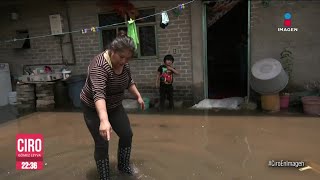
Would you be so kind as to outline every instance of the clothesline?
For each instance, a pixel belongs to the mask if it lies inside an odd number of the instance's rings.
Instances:
[[[123,22],[119,23],[116,23],[108,25],[97,27],[86,28],[84,29],[71,31],[69,32],[65,32],[57,34],[52,34],[36,36],[31,37],[27,38],[22,38],[18,39],[16,38],[4,41],[5,43],[18,41],[42,38],[54,36],[61,35],[83,32],[87,32],[89,30],[90,32],[90,30],[95,32],[97,30],[109,27],[111,27],[125,24],[128,22]],[[192,0],[185,3],[179,5],[164,11],[160,12],[151,15],[145,16],[134,20],[136,21],[141,20],[155,16],[163,14],[161,13],[164,12],[168,12],[178,8],[184,8],[184,6],[194,2],[196,0]]]

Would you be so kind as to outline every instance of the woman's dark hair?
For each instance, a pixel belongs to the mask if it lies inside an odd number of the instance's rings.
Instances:
[[[165,56],[163,60],[164,64],[166,60],[168,60],[172,61],[173,64],[174,60],[174,57],[170,54],[169,54]]]
[[[125,30],[121,30],[118,32],[118,36],[127,36],[127,32]]]
[[[127,36],[126,34],[120,33],[122,34],[118,33],[120,34],[111,42],[110,46],[110,50],[115,51],[113,52],[118,52],[123,50],[126,49],[130,50],[132,53],[133,55],[135,51],[135,46],[134,42],[132,38]]]

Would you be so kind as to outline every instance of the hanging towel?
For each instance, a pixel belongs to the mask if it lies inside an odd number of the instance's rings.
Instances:
[[[130,18],[130,21],[128,21],[128,31],[127,35],[132,38],[135,44],[136,49],[137,49],[139,42],[139,40],[136,28],[135,21]]]
[[[169,18],[167,14],[167,12],[163,11],[165,12],[162,12],[161,16],[160,27],[164,29],[168,26],[169,22]]]

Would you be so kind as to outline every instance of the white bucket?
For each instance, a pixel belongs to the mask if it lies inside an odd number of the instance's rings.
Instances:
[[[12,105],[16,105],[17,103],[17,93],[15,92],[9,92],[8,94],[9,104]]]
[[[252,89],[261,94],[265,95],[269,95],[276,94],[283,90],[287,85],[289,80],[288,77],[281,64],[278,60],[271,58],[267,58],[256,62],[252,67],[251,70],[252,74],[251,78],[251,82],[250,82]]]

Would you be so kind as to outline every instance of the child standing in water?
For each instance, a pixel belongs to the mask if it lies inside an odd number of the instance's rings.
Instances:
[[[173,110],[174,106],[173,97],[173,74],[174,74],[178,75],[179,73],[173,66],[174,60],[173,56],[169,54],[164,57],[163,62],[164,64],[160,66],[159,65],[156,81],[156,87],[159,88],[160,96],[160,109],[161,111],[164,110],[165,103],[166,97],[169,101],[169,108]]]

